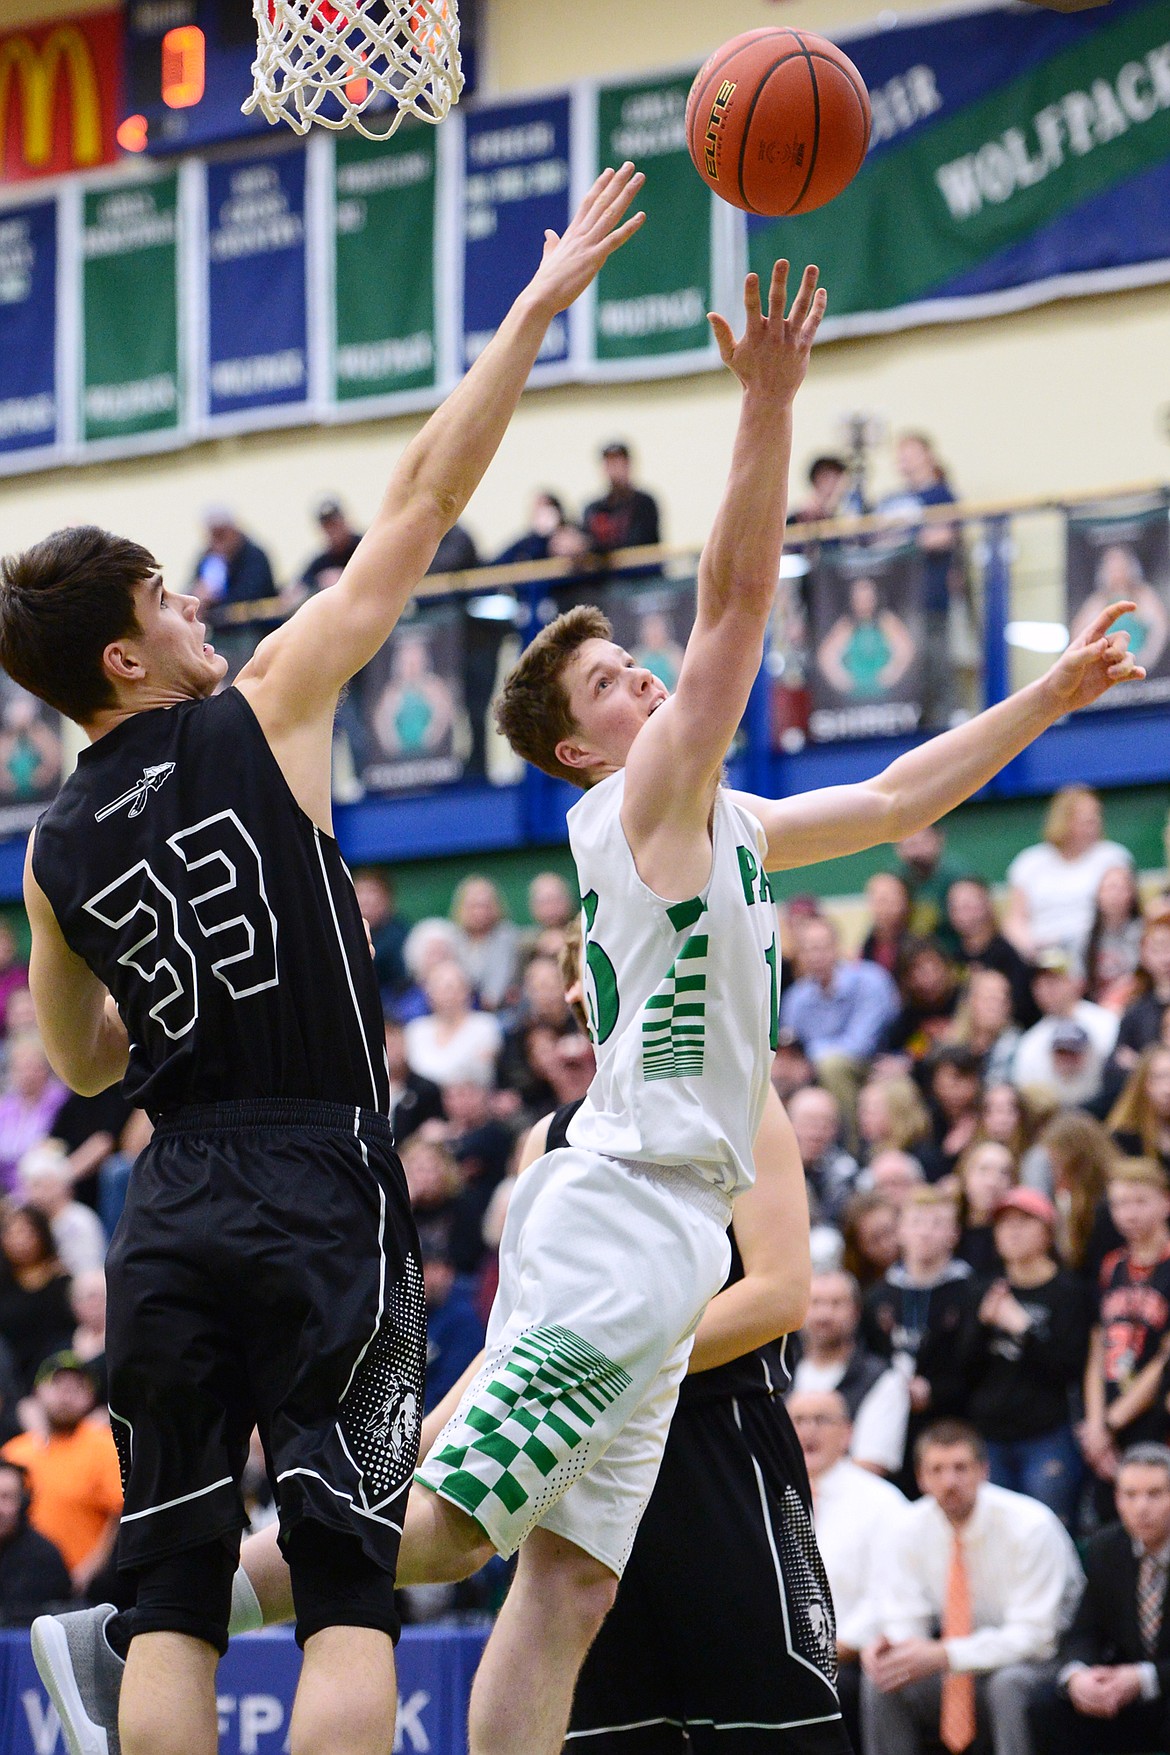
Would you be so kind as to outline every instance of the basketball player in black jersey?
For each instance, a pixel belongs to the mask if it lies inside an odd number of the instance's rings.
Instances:
[[[265,640],[231,689],[216,695],[227,665],[205,641],[195,599],[168,592],[147,550],[94,528],[65,530],[0,565],[0,661],[15,680],[78,722],[91,742],[30,843],[25,889],[33,936],[30,980],[47,1051],[56,1071],[82,1095],[117,1082],[153,1115],[156,1136],[136,1167],[108,1261],[110,1405],[126,1488],[119,1561],[136,1578],[136,1605],[106,1629],[110,1646],[127,1657],[119,1717],[124,1755],[212,1755],[217,1746],[214,1668],[226,1644],[232,1581],[245,1517],[239,1487],[252,1425],[259,1425],[276,1491],[304,1664],[290,1731],[292,1754],[389,1755],[394,1735],[394,1575],[418,1440],[425,1348],[421,1275],[405,1186],[390,1134],[380,1006],[356,897],[331,832],[330,771],[333,720],[341,688],[380,648],[497,449],[549,326],[642,221],[625,217],[643,179],[629,164],[598,179],[561,240],[549,232],[538,272],[470,373],[403,455],[374,521],[339,582]],[[430,1495],[417,1545],[431,1578],[462,1576],[483,1558],[484,1537],[458,1509]],[[73,1755],[106,1748],[106,1733],[77,1714],[73,1649],[45,1653]]]

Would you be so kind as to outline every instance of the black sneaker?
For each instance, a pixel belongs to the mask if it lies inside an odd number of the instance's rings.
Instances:
[[[114,1652],[105,1637],[105,1625],[117,1612],[113,1604],[103,1604],[89,1609],[60,1615],[42,1615],[31,1624],[31,1646],[37,1670],[58,1713],[69,1755],[120,1755],[118,1708],[124,1663]]]

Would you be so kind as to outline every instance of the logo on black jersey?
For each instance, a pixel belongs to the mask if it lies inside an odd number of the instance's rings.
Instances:
[[[126,807],[130,818],[136,818],[142,814],[151,795],[160,789],[176,768],[173,761],[144,767],[141,779],[120,796],[95,813],[95,821],[102,822]]]

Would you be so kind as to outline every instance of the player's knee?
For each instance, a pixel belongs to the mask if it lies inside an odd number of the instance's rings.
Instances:
[[[598,1560],[572,1544],[561,1542],[537,1556],[537,1586],[543,1600],[555,1605],[560,1618],[578,1621],[591,1637],[614,1605],[619,1582],[613,1571]]]
[[[401,1627],[395,1601],[395,1575],[366,1554],[358,1537],[308,1520],[295,1525],[284,1540],[296,1618],[296,1639],[302,1647],[315,1634],[331,1627],[362,1627],[386,1633],[396,1642]]]
[[[124,1617],[130,1638],[153,1632],[179,1633],[211,1645],[222,1656],[227,1649],[232,1582],[238,1561],[239,1533],[194,1547],[144,1565],[137,1575],[136,1607]]]

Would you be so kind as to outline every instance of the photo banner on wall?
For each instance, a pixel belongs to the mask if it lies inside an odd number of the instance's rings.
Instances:
[[[12,835],[31,829],[47,803],[56,795],[62,779],[63,755],[61,716],[13,682],[4,672],[0,671],[0,836]]]
[[[57,241],[57,207],[54,201],[0,212],[0,456],[54,445],[59,433],[56,364]]]
[[[436,130],[409,122],[385,142],[372,142],[349,132],[337,138],[335,162],[335,275],[336,293],[335,370],[337,396],[340,401],[428,389],[436,383],[435,257]]]
[[[368,792],[388,792],[429,787],[459,780],[466,769],[470,748],[470,734],[463,693],[464,654],[463,613],[459,605],[424,610],[399,625],[377,655],[355,679],[354,690],[359,707],[360,726],[344,719],[340,722],[352,744],[353,769]]]
[[[695,170],[685,143],[685,107],[691,79],[686,75],[600,89],[598,96],[598,168],[633,160],[646,175],[645,224],[632,241],[605,264],[597,281],[593,347],[597,363],[644,360],[715,351],[705,313],[712,309],[712,195]]]
[[[1113,628],[1130,633],[1130,650],[1146,670],[1146,681],[1119,684],[1093,706],[1102,708],[1149,705],[1170,700],[1170,506],[1165,499],[1152,504],[1102,506],[1068,516],[1066,527],[1066,580],[1067,614],[1070,637],[1075,639],[1110,602],[1130,599],[1137,607],[1118,620]]]
[[[822,550],[807,580],[807,647],[808,733],[817,742],[912,733],[922,725],[924,679],[923,570],[918,547],[906,546],[892,550]]]
[[[854,183],[826,207],[791,220],[748,221],[750,267],[765,276],[775,258],[786,255],[797,273],[816,261],[830,298],[823,334],[856,333],[1010,309],[1075,292],[1170,279],[1170,20],[1164,0],[1114,0],[1110,8],[1064,15],[1033,6],[952,16],[843,39],[842,44],[870,88],[874,121],[870,152]]]
[[[178,310],[178,176],[174,173],[157,181],[86,193],[83,208],[83,347],[82,437],[89,441],[176,429],[182,418]]]
[[[491,339],[511,305],[539,265],[546,228],[563,234],[570,216],[570,99],[562,96],[468,112],[465,122],[464,149],[463,365],[469,368]],[[568,360],[569,347],[568,320],[563,313],[553,320],[542,344],[537,364],[552,365]]]
[[[207,171],[208,233],[208,408],[212,417],[244,414],[270,408],[305,403],[308,393],[306,256],[305,251],[305,151],[300,149],[265,158],[209,163]]]

